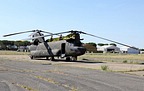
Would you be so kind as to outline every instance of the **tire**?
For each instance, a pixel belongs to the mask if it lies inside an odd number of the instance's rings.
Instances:
[[[54,61],[54,57],[50,57],[50,61]]]
[[[72,61],[77,61],[77,56],[73,57],[72,56]]]
[[[47,60],[49,60],[49,57],[46,57]]]
[[[30,58],[33,59],[34,59],[34,57],[30,55]]]
[[[66,57],[66,61],[71,61],[71,58],[70,57]]]

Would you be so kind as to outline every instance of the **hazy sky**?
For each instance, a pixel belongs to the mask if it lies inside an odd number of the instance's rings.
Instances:
[[[130,45],[135,46],[140,48],[144,48],[144,0],[1,0],[0,3],[0,29],[1,27],[0,34],[0,40],[19,40],[27,38],[30,33],[3,38],[2,35],[15,32],[28,31],[26,30],[39,29],[46,30],[53,33],[61,32],[73,29],[75,30],[79,30],[93,34],[99,36],[107,38]],[[85,39],[83,42],[107,43],[111,43],[100,39],[95,38],[83,35],[81,37]]]

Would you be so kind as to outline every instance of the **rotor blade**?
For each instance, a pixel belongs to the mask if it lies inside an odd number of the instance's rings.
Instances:
[[[54,33],[52,35],[56,35],[68,33],[71,31],[66,31],[66,32]],[[45,35],[45,37],[50,36],[50,35]]]
[[[30,30],[32,31],[28,31],[15,33],[4,35],[2,36],[5,37],[15,35],[25,33],[30,32],[34,32],[34,30]]]
[[[69,31],[65,32],[55,33],[48,35],[40,36],[29,38],[23,40],[30,40],[39,38],[46,37],[54,35],[64,34],[65,33],[69,33],[71,31]]]
[[[43,31],[41,30],[40,32],[51,34],[52,34],[54,33]]]
[[[54,33],[43,31],[44,30],[33,30],[34,33],[33,33],[28,36],[33,36],[34,35],[36,31],[38,32],[49,33],[47,34],[52,34]]]
[[[135,49],[140,50],[138,48],[127,45],[119,42],[115,41],[105,38],[101,37],[91,34],[79,31],[81,32],[79,33],[81,33],[91,36],[101,39],[115,43],[121,45]]]
[[[49,32],[45,32],[47,31],[40,30],[40,32],[47,33],[52,35],[56,35],[60,36],[62,34],[71,32],[73,31],[61,32],[57,34]]]
[[[53,33],[44,31],[39,31],[41,32],[53,35]],[[58,36],[60,36],[59,34]]]

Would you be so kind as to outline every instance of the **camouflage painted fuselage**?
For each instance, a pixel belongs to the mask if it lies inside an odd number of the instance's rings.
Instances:
[[[46,42],[40,43],[37,45],[31,45],[30,48],[31,56],[36,57],[54,57],[58,56],[56,57],[61,57],[63,53],[65,56],[63,57],[70,57],[70,56],[74,57],[79,56],[84,54],[86,50],[83,46],[79,45],[74,45],[76,44],[72,41],[68,42],[70,41],[64,40],[59,40],[61,41],[50,42]]]

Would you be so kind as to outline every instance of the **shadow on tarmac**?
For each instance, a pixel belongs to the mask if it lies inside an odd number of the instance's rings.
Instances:
[[[64,59],[56,59],[51,62],[72,62],[83,63],[87,63],[91,64],[96,63],[106,63],[104,62],[96,61],[98,62],[86,59],[74,61],[68,61]],[[49,59],[35,59],[37,60],[50,61]]]

